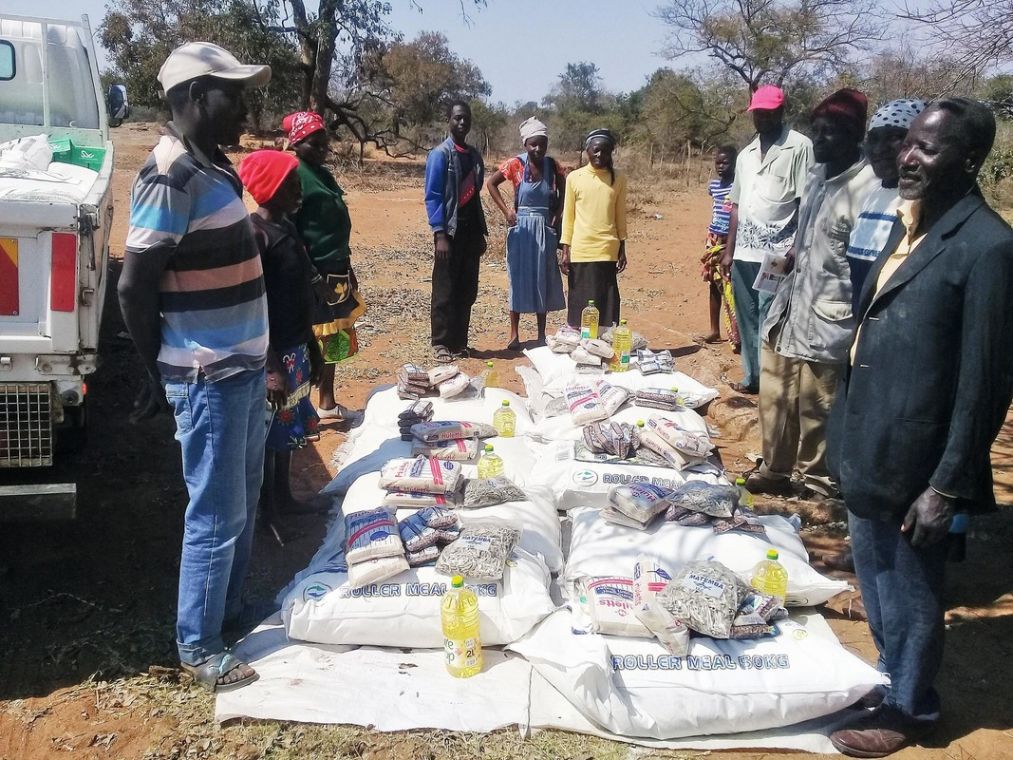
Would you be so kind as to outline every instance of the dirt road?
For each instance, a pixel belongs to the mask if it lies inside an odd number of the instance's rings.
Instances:
[[[182,513],[186,502],[172,420],[165,416],[138,427],[126,422],[138,384],[138,364],[111,297],[103,330],[102,367],[89,382],[90,446],[71,465],[80,485],[80,517],[71,525],[0,526],[0,759],[81,758],[330,757],[382,758],[543,757],[619,758],[631,756],[627,746],[548,731],[525,743],[508,731],[482,738],[432,732],[378,736],[363,729],[267,724],[215,726],[209,697],[178,682],[174,659],[173,624]],[[629,248],[631,266],[621,281],[625,316],[655,347],[672,349],[682,370],[722,390],[711,415],[721,429],[724,462],[734,472],[750,468],[746,454],[758,448],[754,402],[731,394],[721,378],[738,379],[737,359],[726,345],[700,348],[690,338],[706,329],[706,293],[698,275],[699,248],[709,209],[705,191],[685,192],[684,180],[672,177],[635,189]],[[927,747],[906,750],[898,758],[1013,758],[1013,593],[1013,514],[1008,510],[977,525],[970,541],[968,563],[952,567],[950,625],[941,686],[948,710],[942,728]],[[341,173],[354,223],[353,258],[370,310],[361,329],[362,353],[338,369],[344,402],[359,406],[372,385],[390,381],[394,367],[408,358],[427,362],[430,242],[420,202],[421,164],[369,164],[362,172]],[[519,361],[507,352],[502,222],[492,214],[493,237],[483,267],[472,342],[482,353],[464,366],[474,373],[488,357],[517,389],[521,387],[510,368]],[[255,593],[273,594],[307,563],[323,532],[323,517],[292,518],[292,540],[282,548],[265,535],[258,535],[251,586]],[[126,125],[115,132],[118,155],[114,256],[121,256],[128,206],[129,183],[158,135],[149,125]],[[317,445],[297,453],[293,474],[298,493],[307,498],[334,474],[330,456],[345,434],[332,425]],[[864,623],[830,612],[831,623],[844,644],[870,658],[873,649]],[[996,475],[1008,503],[1008,485],[1013,479],[1013,432],[1008,425],[996,457]],[[823,524],[841,517],[797,502],[774,504]],[[809,534],[814,553],[840,545],[832,526]],[[776,757],[774,753],[729,753],[730,758]],[[522,337],[533,338],[534,323],[524,322]]]

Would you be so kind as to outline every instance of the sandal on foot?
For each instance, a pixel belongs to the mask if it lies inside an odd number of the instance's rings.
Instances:
[[[259,675],[244,662],[228,652],[222,652],[212,656],[199,665],[191,665],[181,662],[181,669],[192,677],[195,683],[213,693],[232,690],[250,684],[258,679]],[[226,676],[243,667],[250,669],[250,674],[227,682],[222,681]]]
[[[447,364],[454,360],[452,354],[448,348],[444,346],[434,346],[433,349],[435,359],[438,363]]]
[[[514,352],[521,352],[521,344],[518,339],[514,339],[507,344],[506,350]]]
[[[744,395],[757,395],[759,389],[750,387],[738,382],[732,382],[727,385],[735,392]]]
[[[317,414],[321,421],[335,421],[341,423],[350,423],[350,427],[356,427],[361,424],[364,418],[364,413],[350,410],[338,403],[333,409],[317,409]]]

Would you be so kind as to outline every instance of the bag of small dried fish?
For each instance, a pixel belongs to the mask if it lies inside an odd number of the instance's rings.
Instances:
[[[719,562],[713,561],[687,563],[657,595],[657,601],[677,619],[683,621],[689,628],[705,635],[720,639],[727,639],[741,603],[748,589],[735,573]]]
[[[512,528],[501,527],[464,528],[459,538],[442,551],[436,566],[437,572],[447,576],[460,575],[467,579],[477,581],[497,581],[501,579],[507,562],[520,537],[520,531]]]
[[[737,506],[739,495],[738,490],[735,486],[715,484],[698,481],[689,481],[675,488],[667,499],[674,507],[686,509],[717,518],[731,518]]]
[[[478,508],[516,501],[523,501],[527,499],[526,494],[508,478],[504,476],[499,476],[492,478],[470,478],[465,480],[462,507],[467,508]]]

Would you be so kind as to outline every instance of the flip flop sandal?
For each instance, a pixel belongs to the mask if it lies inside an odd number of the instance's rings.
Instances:
[[[506,350],[514,352],[521,352],[521,344],[519,340],[515,339],[506,345]]]
[[[434,352],[435,360],[439,363],[446,364],[453,361],[453,356],[448,348],[442,346],[434,347]]]
[[[247,664],[230,653],[222,652],[212,656],[199,665],[191,665],[181,662],[181,669],[192,677],[195,683],[213,693],[228,691],[247,685],[259,679],[259,675],[255,671],[250,675],[229,683],[219,683],[219,680],[236,669]]]

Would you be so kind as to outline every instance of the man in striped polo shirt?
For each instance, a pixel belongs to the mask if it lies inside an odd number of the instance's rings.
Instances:
[[[268,83],[270,67],[243,65],[222,47],[198,41],[173,50],[158,73],[173,116],[133,184],[127,245],[118,291],[125,323],[147,370],[149,401],[164,395],[174,409],[184,475],[190,498],[185,514],[177,614],[177,645],[182,668],[211,690],[238,687],[258,677],[252,669],[226,651],[221,632],[237,625],[243,615],[242,592],[249,562],[262,477],[266,424],[265,362],[268,344],[267,310],[261,261],[242,197],[242,185],[219,145],[237,144],[246,115],[243,89]]]

